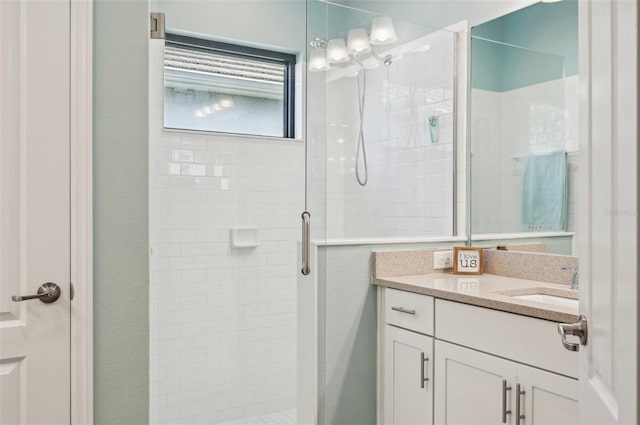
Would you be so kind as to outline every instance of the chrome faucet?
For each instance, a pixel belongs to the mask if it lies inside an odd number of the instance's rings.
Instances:
[[[573,272],[571,284],[570,289],[575,290],[579,290],[579,275],[578,268],[576,267],[563,267],[560,269],[564,270],[571,271]]]

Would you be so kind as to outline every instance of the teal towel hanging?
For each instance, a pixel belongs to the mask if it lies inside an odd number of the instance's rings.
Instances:
[[[559,151],[546,154],[534,155],[528,155],[523,159],[524,163],[522,179],[522,219],[524,231],[565,231],[567,222],[567,156],[565,151]]]

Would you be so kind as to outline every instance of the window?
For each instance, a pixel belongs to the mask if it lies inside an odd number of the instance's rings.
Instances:
[[[171,34],[166,34],[164,72],[164,128],[179,129],[294,138],[294,95],[295,55]]]

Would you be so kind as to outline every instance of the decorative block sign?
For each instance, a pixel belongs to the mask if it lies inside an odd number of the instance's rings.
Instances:
[[[473,247],[454,247],[453,260],[454,260],[453,269],[453,274],[470,275],[481,275],[483,272],[483,248]]]

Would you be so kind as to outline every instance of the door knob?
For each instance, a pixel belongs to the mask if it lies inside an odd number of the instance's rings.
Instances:
[[[15,295],[11,297],[14,302],[27,301],[25,300],[38,299],[44,303],[52,303],[56,301],[60,297],[61,293],[61,289],[57,284],[50,282],[41,285],[37,290],[37,294],[33,295],[29,295],[23,296]]]
[[[562,338],[562,343],[564,347],[568,350],[573,351],[579,351],[579,345],[586,345],[588,338],[588,331],[587,320],[584,315],[580,315],[578,322],[571,324],[558,324],[558,332]],[[579,343],[572,343],[567,340],[566,335],[571,335],[579,337]]]

